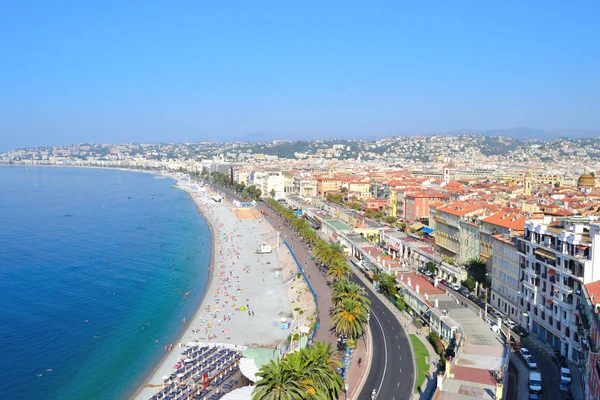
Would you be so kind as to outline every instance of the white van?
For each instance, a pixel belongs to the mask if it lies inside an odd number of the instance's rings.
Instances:
[[[529,388],[530,392],[537,393],[541,392],[542,388],[542,377],[540,372],[538,371],[533,371],[529,373]]]

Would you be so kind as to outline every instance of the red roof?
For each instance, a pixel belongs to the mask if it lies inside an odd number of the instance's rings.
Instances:
[[[515,213],[500,212],[483,219],[482,222],[484,222],[517,231],[524,231],[525,218],[523,215]]]

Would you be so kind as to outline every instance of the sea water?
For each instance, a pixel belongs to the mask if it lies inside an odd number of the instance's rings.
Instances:
[[[0,397],[14,399],[117,399],[130,397],[165,353],[165,346],[175,341],[184,328],[183,318],[190,320],[207,286],[211,250],[210,231],[186,193],[173,187],[172,179],[155,179],[155,175],[125,171],[90,169],[38,167],[0,167]]]

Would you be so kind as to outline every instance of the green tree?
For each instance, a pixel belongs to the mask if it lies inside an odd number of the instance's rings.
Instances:
[[[481,258],[477,257],[476,258],[472,258],[468,260],[466,267],[468,273],[470,277],[472,277],[476,281],[485,286],[487,286],[486,277],[486,264]]]
[[[380,288],[384,291],[390,296],[396,296],[397,293],[397,289],[395,283],[395,278],[393,275],[386,273],[382,273],[378,275],[378,281]]]
[[[337,333],[352,338],[357,338],[363,333],[367,320],[367,313],[363,306],[357,301],[350,299],[343,299],[334,309],[332,317],[332,323]]]
[[[343,279],[347,279],[350,272],[350,268],[345,260],[340,259],[336,259],[334,263],[328,266],[328,276],[335,281],[338,281]]]
[[[252,394],[253,400],[301,400],[305,398],[306,390],[302,387],[302,383],[298,380],[298,376],[292,370],[287,361],[278,359],[272,361],[267,364],[263,365],[256,375],[262,378],[256,382],[255,387]]]
[[[428,271],[434,274],[437,272],[437,266],[435,262],[429,261],[426,263],[426,267]]]
[[[273,198],[274,198],[276,193],[274,189],[271,189],[270,194],[272,199]]]
[[[367,306],[371,304],[371,301],[366,297],[366,293],[363,287],[362,287],[356,283],[345,280],[341,280],[334,283],[332,287],[332,301],[334,306],[338,304],[343,300],[347,298],[362,302]]]
[[[395,304],[398,309],[403,311],[406,310],[406,305],[404,300],[405,299],[401,297],[397,298],[397,299]]]
[[[300,234],[303,237],[307,244],[311,246],[315,244],[317,242],[318,236],[314,229],[310,226],[308,226],[301,229]]]
[[[364,212],[365,217],[370,218],[370,219],[374,218],[375,212],[374,210],[367,208]]]
[[[469,289],[469,291],[473,291],[475,287],[476,282],[475,281],[473,278],[470,277],[465,280],[462,281],[461,284]]]
[[[392,216],[388,216],[386,217],[385,218],[385,222],[389,224],[392,224],[396,222],[397,220],[398,219]]]

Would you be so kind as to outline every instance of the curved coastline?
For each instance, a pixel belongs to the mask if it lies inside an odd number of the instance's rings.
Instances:
[[[217,244],[213,222],[203,210],[198,202],[194,197],[192,192],[187,188],[180,185],[180,180],[175,176],[169,174],[165,174],[148,172],[158,176],[165,176],[176,181],[176,185],[172,187],[187,193],[189,198],[193,202],[202,218],[203,218],[209,227],[211,238],[211,252],[208,279],[205,290],[199,302],[194,311],[193,316],[188,322],[185,327],[177,338],[177,342],[180,342],[189,330],[191,326],[191,322],[199,317],[207,296],[213,283],[214,273],[216,260],[215,258],[216,254],[215,249]],[[167,350],[140,384],[132,395],[128,396],[129,399],[134,399],[139,396],[142,391],[147,388],[150,381],[160,368],[166,363],[167,359],[171,352]],[[127,170],[131,172],[136,170]]]

